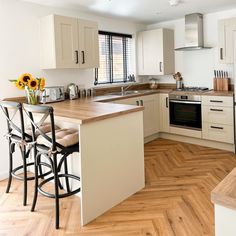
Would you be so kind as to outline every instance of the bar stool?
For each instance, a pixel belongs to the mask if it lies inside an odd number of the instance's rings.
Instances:
[[[13,177],[24,182],[23,199],[23,205],[25,206],[27,203],[27,181],[33,180],[36,178],[33,176],[28,177],[27,172],[27,167],[34,165],[34,162],[27,163],[31,150],[34,149],[34,154],[36,154],[35,144],[32,139],[30,132],[28,134],[25,129],[23,113],[22,107],[21,103],[8,101],[0,101],[0,106],[7,121],[7,134],[4,136],[8,139],[9,145],[9,171],[8,182],[7,186],[6,193],[9,193],[11,186],[12,181],[12,177]],[[15,147],[17,146],[19,147],[23,164],[18,166],[13,169],[13,155],[15,152]],[[43,174],[40,165],[40,177],[42,178],[47,175],[51,173],[51,170]],[[16,124],[15,117],[16,119],[16,115],[19,115],[20,121],[20,125]],[[23,177],[22,177],[16,173],[23,170]],[[42,164],[49,167],[47,163]],[[48,128],[45,130],[49,130]]]
[[[23,104],[24,111],[25,111],[32,125],[33,141],[36,141],[37,154],[35,158],[35,189],[33,202],[32,206],[31,211],[34,211],[36,205],[38,193],[39,192],[44,196],[55,199],[56,226],[57,230],[59,227],[59,199],[62,198],[68,197],[77,193],[80,192],[80,186],[73,190],[70,190],[69,179],[73,179],[80,182],[80,177],[68,173],[67,158],[72,154],[79,151],[79,144],[78,131],[74,129],[64,129],[54,130],[54,115],[53,108],[48,106],[37,106],[33,105]],[[53,176],[45,178],[41,183],[39,183],[38,168],[41,164],[40,159],[41,156],[43,156],[47,159],[53,173]],[[34,120],[34,116],[35,114],[50,118],[51,128],[51,132],[49,133],[42,132],[37,125]],[[46,192],[43,188],[46,184],[54,179],[54,193]],[[59,194],[59,188],[61,188],[61,182],[58,180],[65,177],[66,189],[63,193]],[[37,138],[35,134],[38,131],[40,134]],[[64,164],[64,172],[62,172],[62,167]],[[57,158],[60,154],[61,159]]]

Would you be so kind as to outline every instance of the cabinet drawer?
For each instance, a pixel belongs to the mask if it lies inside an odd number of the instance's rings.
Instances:
[[[216,123],[220,124],[224,124],[233,126],[233,108],[229,107],[225,107],[209,106],[202,106],[202,116],[203,122]]]
[[[202,96],[202,105],[218,106],[222,106],[233,107],[233,97],[229,96]]]
[[[234,142],[234,131],[233,126],[226,125],[220,124],[207,123],[203,123],[202,136],[203,140],[204,139],[216,141],[233,144]]]

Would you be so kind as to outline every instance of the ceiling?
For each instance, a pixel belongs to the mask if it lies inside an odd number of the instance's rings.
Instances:
[[[169,4],[169,0],[20,0],[22,1],[36,3],[38,4],[56,7],[69,8],[92,13],[105,16],[110,16],[140,23],[148,24],[152,23],[181,18],[183,18],[185,14],[187,14],[195,12],[199,12],[204,14],[218,11],[230,9],[236,6],[236,0],[180,0],[179,5],[171,7]]]

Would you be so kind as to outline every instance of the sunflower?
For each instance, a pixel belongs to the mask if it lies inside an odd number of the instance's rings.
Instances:
[[[29,89],[36,90],[38,89],[38,83],[39,83],[37,79],[32,79],[28,81],[28,85]]]
[[[45,85],[45,78],[40,78],[40,90],[42,91],[44,89]]]
[[[26,74],[22,74],[19,79],[20,81],[26,85],[27,85],[30,80],[33,80],[33,78],[31,74],[25,73]]]
[[[20,79],[16,80],[15,83],[16,87],[22,90],[24,90],[25,86],[24,83],[21,82]]]

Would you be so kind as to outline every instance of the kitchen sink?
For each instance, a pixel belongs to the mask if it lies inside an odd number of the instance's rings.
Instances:
[[[111,95],[124,96],[128,95],[143,94],[148,93],[152,90],[129,90],[122,93],[123,92],[117,92],[109,93],[109,95]]]

